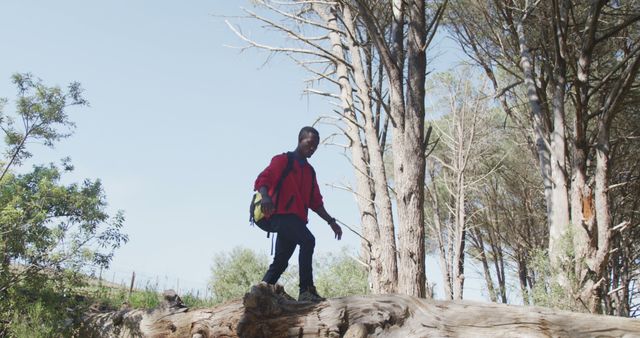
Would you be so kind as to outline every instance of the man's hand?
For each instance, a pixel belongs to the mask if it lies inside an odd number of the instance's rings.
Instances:
[[[333,231],[336,239],[340,240],[342,236],[342,230],[340,226],[336,223],[336,219],[331,216],[325,209],[323,205],[322,205],[315,210],[314,210],[321,218],[327,222]]]
[[[337,224],[335,219],[332,219],[329,223],[329,224],[335,235],[335,238],[339,240],[341,239],[342,235],[342,231],[341,227]]]
[[[261,210],[265,217],[269,217],[273,214],[274,210],[274,205],[271,199],[268,195],[269,194],[264,194],[263,196],[262,194],[261,205],[260,203]]]

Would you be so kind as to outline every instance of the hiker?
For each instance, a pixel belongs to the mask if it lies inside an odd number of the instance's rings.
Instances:
[[[299,283],[300,290],[298,301],[307,301],[318,302],[326,300],[318,294],[313,281],[312,260],[315,244],[315,238],[307,227],[308,219],[308,209],[312,210],[328,223],[335,235],[336,239],[341,240],[342,230],[333,217],[325,210],[313,168],[307,161],[315,152],[319,143],[319,134],[317,130],[311,127],[304,127],[299,131],[297,148],[292,152],[278,155],[273,157],[268,167],[261,172],[255,182],[254,189],[260,192],[262,198],[260,205],[262,212],[274,226],[277,235],[274,259],[263,278],[264,283],[275,284],[288,265],[289,260],[295,249],[296,245],[300,245],[299,254]],[[276,185],[288,164],[291,165],[289,173],[283,179],[278,193],[274,194]]]

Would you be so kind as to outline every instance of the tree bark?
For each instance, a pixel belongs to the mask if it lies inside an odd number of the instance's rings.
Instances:
[[[483,235],[478,228],[471,228],[471,237],[473,245],[478,253],[478,258],[482,264],[484,277],[488,292],[491,302],[496,302],[498,301],[492,277],[484,247]]]
[[[397,291],[398,279],[397,256],[394,222],[393,218],[391,198],[389,193],[387,176],[383,158],[383,152],[376,128],[370,93],[372,93],[371,83],[367,81],[363,61],[361,55],[365,54],[358,42],[353,40],[353,34],[346,37],[348,50],[354,66],[353,73],[357,91],[357,95],[362,106],[362,112],[364,119],[364,136],[367,146],[369,158],[370,171],[373,183],[376,209],[378,213],[378,227],[380,235],[380,243],[381,251],[379,264],[382,270],[382,279],[378,282],[382,284],[377,293],[393,293]],[[344,7],[344,22],[350,32],[356,32],[356,24],[350,8]]]
[[[394,134],[401,131],[402,142],[394,143],[402,146],[394,148],[394,165],[396,174],[395,178],[399,224],[398,240],[399,254],[399,261],[402,267],[399,271],[399,293],[421,297],[426,295],[424,210],[425,154],[425,135],[424,131],[425,105],[426,41],[425,2],[420,0],[407,2],[407,10],[409,19],[407,45],[407,78],[406,101],[403,127],[394,129]]]
[[[569,213],[569,204],[566,177],[563,167],[565,154],[553,149],[550,142],[555,146],[562,145],[562,150],[566,149],[562,140],[555,136],[549,141],[550,127],[545,121],[543,114],[542,106],[535,83],[535,78],[531,55],[524,29],[524,24],[521,20],[516,27],[519,41],[520,62],[524,75],[524,79],[532,117],[540,168],[543,178],[549,228],[549,256],[552,266],[560,268],[568,263],[567,251],[562,239],[566,237],[570,222]],[[556,282],[563,287],[569,283],[564,273],[558,272],[555,275]],[[554,110],[554,123],[564,120],[557,115],[558,111]],[[556,134],[565,125],[554,125]]]
[[[493,1],[494,7],[482,5],[468,11],[462,6],[456,8],[456,31],[463,49],[479,63],[497,88],[493,66],[514,75],[509,81],[515,84],[524,83],[530,106],[530,114],[545,191],[550,238],[548,247],[556,281],[567,289],[571,296],[592,311],[601,311],[603,297],[612,286],[610,279],[611,267],[607,266],[609,251],[613,250],[610,231],[616,203],[609,200],[608,181],[611,175],[609,162],[616,163],[609,153],[609,140],[602,137],[617,133],[620,123],[611,126],[617,114],[633,103],[629,85],[633,82],[637,88],[637,67],[640,66],[637,23],[640,17],[627,6],[611,6],[610,1],[600,0],[589,1],[557,0],[530,2],[510,2],[508,6],[501,1]],[[515,105],[509,106],[506,93],[517,93],[507,89],[499,94],[505,112],[513,116]],[[479,9],[483,15],[464,16]],[[474,2],[464,3],[468,6],[475,6]],[[613,16],[619,20],[606,20]],[[512,55],[520,57],[518,63]]]
[[[372,293],[394,293],[397,285],[397,265],[394,229],[390,199],[382,154],[376,132],[369,94],[371,87],[366,81],[364,73],[364,66],[360,57],[360,48],[350,34],[344,34],[351,57],[347,58],[340,35],[338,26],[337,5],[331,8],[315,4],[314,9],[332,30],[329,34],[333,54],[342,60],[351,59],[351,66],[355,79],[364,122],[361,124],[357,114],[353,95],[354,89],[351,84],[348,66],[340,61],[335,64],[340,91],[340,98],[346,123],[346,134],[349,139],[356,179],[356,200],[358,204],[368,248],[366,255],[369,266]],[[342,8],[347,31],[355,32],[355,28],[349,7]],[[365,140],[361,139],[360,128],[364,129]]]
[[[603,337],[640,337],[640,321],[633,319],[559,311],[537,307],[530,307],[463,301],[437,301],[402,295],[356,296],[332,299],[320,303],[298,302],[291,300],[280,290],[263,283],[253,287],[243,300],[236,300],[211,308],[191,310],[173,302],[155,310],[127,310],[87,315],[79,335],[83,337],[191,337],[195,338],[216,337],[270,338],[289,337],[348,337],[353,338],[376,337]]]
[[[447,243],[451,241],[445,241],[445,233],[441,221],[440,201],[435,187],[427,188],[429,194],[432,207],[432,219],[433,221],[432,226],[433,236],[435,236],[438,249],[439,265],[441,270],[444,292],[444,296],[447,299],[453,299],[451,272],[451,268],[447,258],[448,247]],[[433,161],[428,161],[430,179],[433,183],[435,176],[433,168]]]

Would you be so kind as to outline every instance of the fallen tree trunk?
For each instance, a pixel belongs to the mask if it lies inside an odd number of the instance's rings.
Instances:
[[[357,296],[331,299],[321,303],[295,302],[280,288],[261,283],[253,287],[243,300],[236,300],[211,308],[191,310],[183,306],[177,294],[165,294],[166,304],[157,310],[125,310],[87,315],[79,336],[86,337],[191,337],[195,338],[216,337],[270,338],[287,337],[344,337],[353,338],[376,337],[640,337],[640,321],[635,319],[567,312],[537,307],[530,307],[462,301],[436,301],[400,295],[383,295]]]

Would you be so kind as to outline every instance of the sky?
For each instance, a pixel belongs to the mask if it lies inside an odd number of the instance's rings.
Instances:
[[[272,156],[295,148],[299,129],[316,121],[319,116],[331,115],[333,106],[325,99],[302,94],[309,75],[286,59],[256,50],[242,50],[231,47],[244,45],[225,24],[225,19],[242,26],[242,30],[256,40],[277,44],[279,37],[239,18],[241,6],[250,7],[249,1],[196,0],[184,1],[115,0],[105,1],[68,0],[2,0],[0,4],[0,41],[3,53],[0,63],[0,96],[10,100],[6,110],[11,111],[16,90],[10,80],[12,74],[29,72],[49,85],[64,86],[73,81],[81,82],[91,106],[71,109],[69,113],[76,126],[73,136],[60,142],[53,150],[34,144],[29,146],[35,156],[19,170],[29,170],[34,163],[56,162],[69,155],[76,170],[64,179],[75,182],[88,178],[102,180],[110,211],[124,210],[126,219],[124,230],[131,240],[116,252],[111,270],[103,273],[105,279],[123,283],[135,272],[140,286],[142,282],[158,283],[158,288],[205,291],[214,255],[242,246],[268,255],[272,245],[261,230],[248,226],[248,207],[255,178]],[[353,180],[353,173],[341,147],[324,143],[310,161],[315,166],[326,209],[335,217],[358,230],[358,212],[352,194],[334,186],[347,184]],[[349,252],[356,254],[360,238],[346,230],[342,241],[337,241],[324,221],[312,213],[309,226],[316,238],[316,253],[334,252],[346,247]],[[319,124],[321,139],[336,131],[333,126]],[[438,275],[436,262],[432,258],[428,264],[428,275]]]

